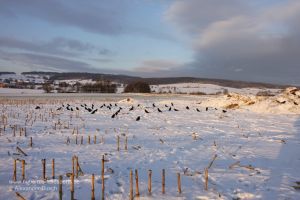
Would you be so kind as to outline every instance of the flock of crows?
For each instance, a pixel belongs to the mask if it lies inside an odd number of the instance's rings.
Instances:
[[[118,107],[118,110],[111,115],[111,118],[115,118],[120,112],[120,111],[124,109],[116,103],[112,104],[112,103],[107,104],[103,103],[99,108],[100,109],[106,109],[112,110],[114,106],[115,108]],[[157,106],[156,106],[154,102],[152,105],[152,111],[153,109],[155,112],[155,109],[160,113],[167,111],[173,111],[171,110],[178,112],[179,110],[174,107],[174,103],[171,102],[171,105],[169,105],[165,104],[166,111],[165,109],[164,111]],[[95,114],[98,110],[98,107],[97,109],[93,103],[90,108],[87,104],[81,104],[80,106],[85,110],[91,114]],[[60,111],[64,109],[65,109],[69,111],[75,111],[75,110],[79,111],[81,109],[80,108],[76,106],[72,106],[69,104],[66,105],[62,104],[63,105],[55,110]],[[141,107],[141,106],[139,103],[135,108],[133,105],[129,108],[129,112]],[[146,108],[150,109],[151,107],[144,108],[145,113],[151,113]],[[217,110],[217,108],[212,108],[206,107],[205,111],[206,110],[207,112],[210,108],[211,109]],[[141,119],[141,115],[136,118],[136,121],[139,121]],[[190,107],[188,106],[185,107],[186,110],[190,110]],[[201,112],[198,108],[194,109],[198,112]],[[40,109],[40,106],[36,106],[35,110],[36,109]],[[224,113],[228,112],[227,111],[223,109],[222,112]]]

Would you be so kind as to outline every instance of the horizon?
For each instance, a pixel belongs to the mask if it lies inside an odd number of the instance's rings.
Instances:
[[[56,0],[36,1],[5,0],[0,2],[0,26],[5,27],[0,34],[0,65],[1,71],[13,71],[17,73],[29,71],[78,72],[114,74],[147,78],[186,77],[278,84],[300,85],[299,75],[300,71],[300,58],[297,54],[300,50],[300,31],[299,27],[300,15],[300,2],[291,0],[265,0],[243,1],[231,0],[226,2],[217,0],[163,1],[123,1],[117,0],[96,2],[88,0],[83,2],[66,0],[62,1]]]

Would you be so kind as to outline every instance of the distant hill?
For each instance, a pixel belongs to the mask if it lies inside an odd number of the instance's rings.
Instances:
[[[153,85],[164,84],[187,83],[192,83],[213,84],[218,85],[226,87],[241,88],[251,87],[260,88],[279,88],[277,89],[285,88],[292,85],[282,85],[266,83],[253,82],[241,81],[230,80],[216,79],[205,78],[187,77],[176,77],[154,78],[145,78],[133,76],[123,75],[108,74],[92,73],[70,72],[59,73],[57,72],[41,72],[35,71],[33,72],[22,72],[23,75],[33,74],[38,75],[46,75],[50,76],[50,81],[59,80],[82,79],[103,80],[107,80],[126,84],[137,81],[144,81],[149,83]]]
[[[0,72],[0,75],[11,74],[15,75],[17,73],[13,72]]]

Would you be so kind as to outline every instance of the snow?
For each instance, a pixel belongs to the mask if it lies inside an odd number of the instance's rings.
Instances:
[[[91,174],[95,173],[95,195],[98,200],[101,196],[101,158],[105,153],[105,199],[129,199],[129,169],[138,169],[139,177],[140,199],[300,199],[300,191],[293,188],[300,179],[299,169],[300,165],[300,130],[299,105],[292,107],[291,103],[299,100],[299,92],[291,88],[273,97],[257,97],[246,94],[231,94],[231,99],[225,95],[215,96],[183,95],[142,95],[134,94],[98,95],[78,94],[62,95],[56,94],[17,98],[13,96],[0,96],[1,105],[0,168],[0,199],[15,199],[15,190],[27,199],[58,199],[58,184],[51,184],[51,160],[55,157],[55,175],[64,175],[63,180],[70,180],[65,174],[72,171],[72,156],[77,155],[84,174],[75,179],[75,199],[89,199],[91,192]],[[26,183],[12,183],[13,159],[26,159]],[[204,169],[208,167],[215,154],[217,157],[209,169],[208,190],[204,191]],[[8,125],[17,125],[26,129],[27,137],[19,135],[19,128],[14,138],[12,129]],[[161,169],[166,169],[166,194],[161,193]],[[47,183],[42,180],[42,158],[47,158]],[[147,193],[148,169],[152,169],[152,196]],[[63,199],[70,199],[70,186],[67,182],[63,187]],[[82,104],[86,104],[90,108],[93,103],[98,110],[94,115],[83,109]],[[182,194],[178,194],[176,173],[181,173]],[[45,186],[39,191],[23,191],[20,187],[34,188],[34,186]],[[15,155],[17,146],[26,152],[29,156]],[[230,103],[237,103],[240,105],[233,109],[223,109]],[[21,165],[18,161],[17,179],[21,181]],[[123,108],[113,120],[110,116],[117,111],[119,107]],[[120,135],[120,151],[117,151],[116,138]],[[128,139],[128,151],[124,150],[125,135]],[[6,132],[2,132],[4,120],[7,116]],[[33,147],[29,147],[29,138],[33,136]],[[75,111],[65,109],[68,102]],[[87,144],[87,139],[90,134],[92,144]],[[93,144],[94,135],[97,135],[97,144]],[[254,100],[255,104],[247,105],[247,101]],[[82,135],[84,139],[82,146],[79,142]],[[65,107],[61,110],[57,110],[63,103]],[[270,104],[277,100],[284,103]],[[71,144],[65,144],[69,136]],[[173,102],[172,111],[167,111]],[[74,144],[77,135],[79,144]],[[106,105],[112,104],[111,111]],[[41,181],[34,184],[28,181]],[[136,121],[137,116],[141,117],[140,121]],[[157,112],[157,107],[161,109],[161,113]],[[38,105],[42,109],[34,109]],[[146,108],[150,113],[144,113]],[[134,109],[129,111],[133,104]],[[104,107],[99,107],[105,103]],[[76,111],[77,106],[80,110]]]
[[[201,94],[214,95],[220,93],[222,93],[227,90],[229,92],[233,93],[246,94],[255,95],[259,92],[263,91],[267,91],[271,94],[275,94],[279,92],[280,91],[279,89],[261,88],[244,88],[240,89],[238,88],[226,87],[212,84],[194,83],[178,83],[176,84],[167,84],[155,85],[151,85],[151,90],[157,93],[174,93],[189,94],[193,93],[197,94],[197,93]]]
[[[17,94],[15,95],[30,94],[39,94],[44,93],[44,90],[34,89],[23,89],[7,88],[0,88],[0,94],[3,95],[7,94],[8,95]]]

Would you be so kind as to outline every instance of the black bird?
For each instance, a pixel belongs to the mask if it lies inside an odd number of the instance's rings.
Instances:
[[[94,104],[92,104],[92,109],[94,109]]]
[[[133,105],[129,110],[130,111],[132,111],[134,109]]]
[[[109,106],[106,107],[110,110],[111,110],[111,107]]]
[[[92,109],[91,108],[87,108],[88,112],[92,112]]]
[[[189,110],[189,106],[186,106],[186,109]]]
[[[197,108],[196,107],[197,112],[199,112],[201,111]]]
[[[116,108],[118,106],[116,102],[115,105]]]
[[[171,111],[171,109],[173,108],[169,107],[169,111]]]
[[[224,113],[228,112],[226,110],[222,110],[223,114]]]
[[[110,102],[109,106],[112,107],[112,104]]]
[[[83,107],[85,106],[81,104],[81,107]]]
[[[138,104],[137,107],[140,107],[140,104]]]
[[[93,114],[99,110],[97,109],[95,109],[95,110],[90,113]]]
[[[136,121],[139,121],[140,120],[140,116],[139,115],[136,119]]]
[[[145,109],[145,113],[149,113],[149,111]]]
[[[155,107],[156,107],[154,103],[152,104],[154,108]]]
[[[165,104],[165,107],[167,107],[169,106]]]
[[[206,107],[206,111],[208,111],[208,107]]]
[[[70,108],[68,107],[65,108],[68,110],[70,110]]]
[[[58,109],[57,107],[57,111],[61,110],[62,108],[63,107],[59,107]]]
[[[73,108],[70,108],[71,111],[73,111]]]
[[[173,102],[171,102],[171,106],[174,106]]]
[[[102,108],[104,107],[104,103],[102,106],[99,107]]]
[[[180,111],[178,109],[174,108],[174,111]]]
[[[40,106],[36,106],[35,109],[40,109]]]
[[[64,107],[64,104],[62,104],[62,107]]]
[[[115,112],[111,117],[111,118],[115,118],[116,114]]]
[[[158,108],[157,108],[158,112],[163,112]]]
[[[78,106],[77,108],[76,106],[76,110],[79,110]]]

